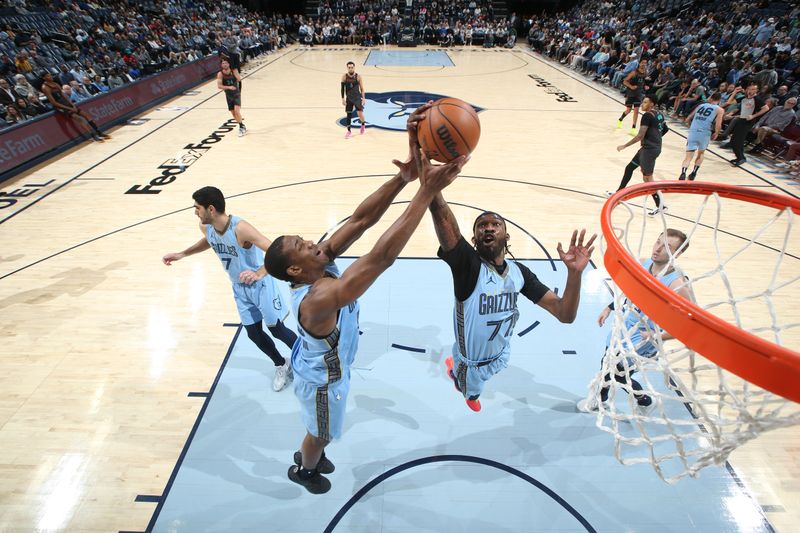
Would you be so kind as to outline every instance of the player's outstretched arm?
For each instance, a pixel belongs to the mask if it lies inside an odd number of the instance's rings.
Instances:
[[[593,234],[589,240],[584,245],[585,232],[584,228],[579,234],[577,229],[573,232],[569,248],[565,252],[560,242],[558,243],[557,250],[562,261],[567,268],[568,272],[566,285],[562,296],[560,297],[551,291],[547,292],[537,303],[555,317],[562,323],[572,323],[576,316],[579,303],[582,272],[587,266],[594,248],[593,244],[597,235]]]
[[[383,215],[399,192],[404,188],[406,184],[416,179],[418,175],[417,165],[413,163],[413,155],[417,149],[418,143],[416,135],[416,124],[425,117],[425,113],[431,105],[427,104],[422,106],[409,116],[407,129],[409,133],[409,157],[404,163],[394,159],[393,163],[400,169],[397,174],[363,201],[344,225],[327,240],[319,245],[321,250],[332,260],[346,251],[364,232],[375,224]]]
[[[254,245],[266,253],[272,241],[261,233],[253,226],[246,221],[240,220],[236,228],[236,234],[237,240],[244,249]],[[251,284],[267,275],[266,269],[262,261],[261,267],[255,271],[246,270],[241,272],[239,278],[240,282],[250,285]]]
[[[162,261],[165,265],[170,266],[172,262],[177,261],[191,255],[210,249],[210,245],[205,237],[193,245],[181,252],[167,254],[163,256]],[[205,225],[201,223],[200,228],[201,232],[205,235]]]
[[[626,143],[622,145],[617,146],[617,151],[621,151],[626,148],[634,144],[641,142],[645,135],[648,129],[648,126],[642,125],[640,123],[639,131],[635,137],[634,137]]]
[[[433,220],[436,233],[440,246],[445,253],[454,249],[461,237],[461,233],[455,216],[440,192],[430,204],[430,210]]]
[[[304,300],[301,314],[307,319],[314,320],[305,309],[314,314],[328,315],[351,303],[363,294],[379,275],[391,266],[405,246],[422,219],[430,203],[437,194],[454,180],[467,160],[467,156],[462,156],[444,165],[434,166],[420,154],[421,164],[421,186],[402,214],[380,238],[369,253],[361,257],[350,266],[338,280],[325,280],[323,284],[318,283]]]

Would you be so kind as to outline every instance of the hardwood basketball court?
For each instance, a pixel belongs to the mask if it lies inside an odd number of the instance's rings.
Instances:
[[[242,139],[226,126],[231,116],[213,80],[139,117],[143,123],[115,128],[111,142],[85,144],[6,183],[1,190],[30,189],[30,195],[0,212],[4,248],[0,255],[0,309],[4,310],[0,413],[0,530],[11,532],[48,531],[144,531],[151,522],[158,496],[163,494],[232,341],[237,316],[227,281],[211,252],[165,267],[160,260],[165,253],[182,250],[200,238],[190,194],[204,185],[217,185],[227,196],[228,212],[242,216],[271,238],[290,232],[316,240],[351,214],[357,203],[395,172],[391,160],[407,157],[406,134],[392,130],[392,120],[345,140],[339,82],[347,61],[354,61],[369,93],[380,93],[403,121],[403,110],[390,93],[415,92],[458,97],[481,109],[482,139],[462,175],[445,193],[465,231],[480,208],[500,212],[513,224],[511,245],[515,256],[535,260],[558,258],[555,247],[579,227],[597,233],[605,189],[615,189],[636,147],[618,153],[615,147],[631,138],[615,126],[623,98],[519,47],[513,50],[451,49],[445,55],[454,65],[367,65],[368,48],[293,48],[257,59],[245,72],[242,109],[249,131]],[[800,520],[797,450],[797,428],[766,434],[733,453],[730,463],[777,531],[791,531]],[[717,154],[708,153],[699,178],[798,196],[798,187],[755,160],[736,170]],[[584,281],[581,313],[589,329],[598,308],[608,302],[599,249],[592,258],[599,271]],[[673,124],[654,172],[657,179],[676,179],[683,155],[685,129]],[[434,258],[437,246],[432,224],[426,218],[404,252],[406,258]],[[398,198],[398,204],[347,253],[360,256],[399,214],[416,187],[412,184]],[[669,223],[679,228],[689,224],[680,198],[670,198]],[[699,243],[680,260],[686,271],[707,260]],[[748,229],[747,206],[742,206],[727,229],[734,234]],[[603,346],[581,355],[580,364],[594,372]],[[292,391],[272,393],[270,370],[264,377],[264,390],[291,403]],[[577,323],[560,335],[584,335]],[[732,519],[726,524],[744,532],[750,526]],[[613,455],[611,438],[602,434],[609,458]],[[756,261],[742,277],[765,268]],[[798,314],[790,302],[781,312]],[[403,51],[387,47],[386,58]],[[796,254],[789,269],[800,269]]]

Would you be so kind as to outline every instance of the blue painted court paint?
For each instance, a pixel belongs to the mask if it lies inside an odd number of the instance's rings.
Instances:
[[[391,91],[377,93],[371,92],[365,92],[364,116],[368,128],[376,128],[401,132],[405,132],[408,116],[418,108],[430,101],[434,101],[448,97],[448,95],[411,90]],[[357,113],[353,113],[351,126],[360,127],[361,123]],[[341,117],[337,122],[342,128],[347,126],[347,117]],[[470,102],[469,103],[478,114],[485,109]]]
[[[574,403],[586,396],[587,386],[599,368],[608,328],[599,328],[595,318],[610,299],[599,272],[585,271],[580,308],[574,324],[562,324],[541,308],[520,297],[520,324],[539,324],[525,335],[512,338],[510,366],[492,378],[481,398],[482,412],[473,413],[445,375],[444,359],[451,354],[453,294],[449,268],[441,260],[399,259],[361,298],[360,330],[364,331],[353,369],[344,436],[327,447],[326,454],[336,465],[330,493],[314,497],[285,477],[304,432],[292,390],[272,392],[273,365],[243,334],[238,337],[171,485],[167,486],[152,532],[282,531],[320,533],[340,513],[335,532],[438,533],[442,531],[510,533],[533,531],[579,532],[587,529],[559,502],[524,479],[488,464],[504,465],[541,483],[599,532],[654,532],[770,531],[761,510],[724,467],[706,468],[699,476],[670,486],[660,480],[649,465],[621,466],[613,456],[613,437],[595,427],[595,417],[577,412]],[[565,282],[566,270],[557,260],[555,273],[547,261],[524,261],[549,288]],[[353,495],[383,474],[408,463],[415,465],[385,478],[340,514]],[[421,459],[444,456],[470,456],[486,460],[484,464],[454,461],[424,463]],[[392,344],[425,349],[425,353],[399,352]],[[280,352],[288,357],[288,348],[278,343]],[[566,347],[577,355],[562,357]]]
[[[389,51],[371,50],[364,64],[366,66],[401,66],[410,67],[427,66],[450,67],[454,66],[453,62],[445,51],[439,50],[411,51]]]

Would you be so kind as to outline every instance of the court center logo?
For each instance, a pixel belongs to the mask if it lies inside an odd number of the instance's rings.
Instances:
[[[393,92],[373,93],[367,92],[364,110],[364,117],[368,127],[374,127],[387,130],[406,131],[406,123],[409,115],[430,100],[437,100],[448,96],[418,91],[391,91]],[[353,110],[352,126],[357,127],[361,125],[357,113]],[[338,124],[343,127],[347,127],[347,117],[343,117],[338,120]],[[485,110],[471,103],[477,113]]]

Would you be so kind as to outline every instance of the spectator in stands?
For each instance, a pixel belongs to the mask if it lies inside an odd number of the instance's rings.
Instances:
[[[70,101],[73,103],[79,103],[89,99],[91,96],[84,88],[83,86],[76,81],[74,81],[69,84],[70,90]]]
[[[125,84],[125,80],[121,77],[119,72],[116,68],[111,70],[111,72],[107,79],[108,83],[109,89],[113,90],[117,88],[121,87]]]
[[[21,51],[16,55],[15,62],[15,67],[17,71],[22,74],[27,74],[33,72],[33,66],[29,61],[27,52]]]
[[[9,124],[14,124],[22,122],[26,120],[26,117],[23,117],[14,105],[4,105],[5,115],[5,121]]]
[[[755,44],[762,44],[768,41],[772,36],[776,29],[775,20],[772,16],[765,21],[763,19],[756,29],[755,28],[753,42]]]
[[[61,85],[68,84],[75,79],[72,74],[69,70],[69,67],[64,63],[59,64],[59,72],[57,80]]]
[[[56,67],[56,63],[53,59],[46,55],[40,55],[36,49],[31,49],[29,52],[29,60],[32,65],[38,71],[44,69],[51,69]]]
[[[753,81],[758,84],[762,88],[766,88],[770,91],[776,86],[779,80],[778,75],[774,67],[774,61],[770,61],[766,66],[753,76]]]
[[[3,78],[0,78],[0,105],[6,106],[7,105],[13,105],[19,96],[10,86],[7,80]]]
[[[39,114],[36,108],[29,107],[26,99],[19,97],[15,103],[15,107],[16,107],[22,117],[26,120],[34,117]]]
[[[81,87],[90,97],[100,93],[101,91],[93,85],[91,80],[88,76],[83,79],[82,84],[79,84]]]
[[[83,66],[77,63],[69,72],[72,77],[73,78],[66,83],[70,84],[74,81],[82,81],[84,77],[88,75]]]
[[[0,76],[5,76],[17,73],[16,67],[8,55],[2,54],[0,57]]]
[[[105,83],[104,83],[103,79],[100,75],[96,75],[91,83],[96,90],[96,94],[107,92],[110,90],[109,86]]]
[[[779,133],[796,120],[796,116],[794,108],[798,101],[797,97],[790,97],[784,102],[783,106],[776,106],[771,109],[756,122],[754,132],[756,135],[755,143],[750,153],[757,153],[761,152],[763,148],[762,144],[766,136]]]
[[[31,86],[26,77],[21,74],[17,74],[14,78],[15,82],[14,90],[17,95],[27,98],[31,94],[38,95],[38,91],[33,87]]]
[[[695,78],[691,81],[688,93],[685,97],[676,100],[674,115],[681,118],[689,115],[694,107],[705,101],[706,97],[706,88],[700,84],[699,80]]]
[[[40,115],[50,111],[51,109],[49,105],[42,102],[37,96],[33,95],[29,95],[26,102],[27,107],[32,110],[36,112],[37,115]]]

